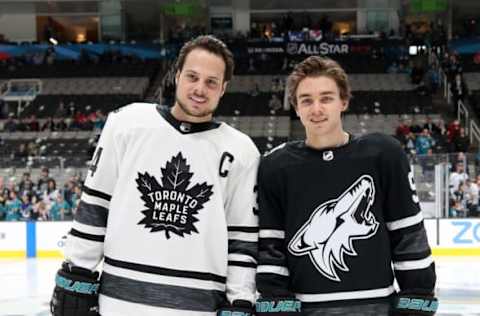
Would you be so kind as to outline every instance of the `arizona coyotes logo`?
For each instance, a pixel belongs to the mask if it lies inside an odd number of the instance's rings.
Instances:
[[[353,241],[359,239],[367,239],[373,236],[377,231],[379,224],[370,209],[374,202],[375,190],[373,179],[367,175],[363,175],[358,179],[344,192],[337,198],[326,202],[317,207],[308,220],[293,237],[288,246],[289,252],[296,256],[308,255],[316,268],[324,276],[335,281],[341,281],[337,273],[336,268],[346,272],[350,271],[344,260],[344,255],[356,256],[357,254],[353,247]]]
[[[209,201],[211,195],[213,194],[212,187],[205,182],[200,184],[198,183],[189,188],[190,180],[194,174],[190,172],[190,167],[186,162],[180,151],[171,161],[167,162],[165,168],[161,168],[161,184],[152,176],[147,173],[139,173],[136,180],[138,189],[142,194],[141,198],[144,202],[146,209],[142,211],[144,218],[137,224],[144,224],[146,228],[151,228],[150,232],[164,231],[167,239],[171,237],[170,233],[176,234],[182,237],[193,232],[199,233],[193,224],[199,220],[194,216],[203,208],[203,204]]]

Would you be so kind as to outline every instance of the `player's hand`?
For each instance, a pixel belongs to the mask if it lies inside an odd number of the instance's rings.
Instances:
[[[50,305],[52,315],[57,316],[99,316],[98,309],[99,277],[99,273],[78,267],[72,267],[69,263],[64,262],[61,269],[57,273],[55,283],[56,283]]]

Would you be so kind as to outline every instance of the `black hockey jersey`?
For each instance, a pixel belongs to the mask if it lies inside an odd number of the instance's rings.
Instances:
[[[258,181],[260,231],[259,236],[259,264],[257,268],[257,289],[263,295],[283,289],[294,293],[306,307],[333,305],[346,300],[367,302],[384,301],[395,292],[394,275],[401,290],[422,289],[433,291],[436,277],[434,263],[432,259],[409,163],[401,147],[393,138],[380,134],[373,134],[352,139],[348,144],[339,147],[317,150],[307,147],[303,141],[282,144],[261,160]]]

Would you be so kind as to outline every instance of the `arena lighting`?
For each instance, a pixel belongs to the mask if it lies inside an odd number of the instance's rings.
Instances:
[[[49,42],[53,44],[54,45],[58,45],[58,42],[55,38],[51,37],[50,39],[49,37]]]

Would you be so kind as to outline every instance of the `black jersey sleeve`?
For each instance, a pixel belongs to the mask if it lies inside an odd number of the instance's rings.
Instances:
[[[275,170],[275,165],[268,156],[260,161],[257,183],[258,181],[259,231],[259,258],[256,277],[257,289],[263,296],[270,296],[276,293],[281,293],[288,290],[289,278],[289,271],[287,265],[285,239],[284,212],[282,205],[282,195],[283,191],[278,170]]]
[[[407,157],[400,145],[396,140],[390,137],[386,137],[383,142],[381,165],[382,190],[384,195],[383,203],[384,215],[390,238],[392,258],[396,278],[402,291],[413,291],[417,289],[433,291],[436,281],[435,266],[431,255],[431,251],[424,226],[422,213],[420,208],[419,199],[417,195],[412,170]]]

